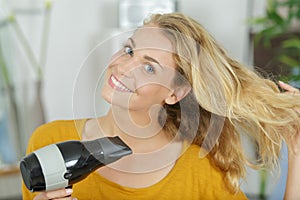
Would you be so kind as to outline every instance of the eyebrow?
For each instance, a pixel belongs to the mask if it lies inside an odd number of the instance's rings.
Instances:
[[[137,47],[136,46],[134,41],[131,37],[127,39],[131,42],[131,43],[133,47]]]
[[[156,60],[153,58],[149,56],[145,55],[144,58],[145,59],[147,60],[155,63],[158,64],[159,67],[163,69],[161,64]]]

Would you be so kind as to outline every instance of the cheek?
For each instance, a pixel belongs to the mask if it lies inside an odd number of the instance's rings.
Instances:
[[[158,85],[146,85],[148,86],[144,86],[136,90],[137,96],[141,97],[145,97],[145,101],[149,100],[150,101],[155,101],[155,103],[160,103],[170,94],[170,90],[165,87]]]
[[[112,55],[110,59],[110,63],[112,63],[116,61],[118,59],[123,55],[124,55],[123,50],[119,50],[119,51]]]
[[[135,84],[136,88],[140,89],[144,88],[148,88],[147,90],[151,91],[155,90],[154,91],[162,88],[167,89],[172,89],[174,81],[174,73],[173,71],[163,72],[159,71],[157,74],[153,75],[145,75],[145,73],[140,72],[136,71],[134,75],[135,75]]]

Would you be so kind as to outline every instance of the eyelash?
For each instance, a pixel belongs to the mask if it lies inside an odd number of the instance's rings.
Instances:
[[[134,53],[131,47],[129,46],[124,46],[124,53],[129,55],[132,56],[134,55]]]

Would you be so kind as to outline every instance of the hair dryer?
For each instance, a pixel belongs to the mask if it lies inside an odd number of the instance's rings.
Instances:
[[[131,149],[118,137],[106,137],[89,141],[67,141],[47,146],[37,150],[23,158],[20,163],[20,168],[23,180],[26,186],[31,192],[38,191],[49,191],[71,186],[75,183],[87,177],[90,173],[103,166],[118,160],[123,157],[132,153]]]

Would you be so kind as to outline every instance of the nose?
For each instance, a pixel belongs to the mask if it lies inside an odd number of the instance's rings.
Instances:
[[[133,73],[134,69],[138,67],[139,65],[138,59],[137,59],[133,57],[129,57],[131,58],[122,59],[118,64],[116,68],[117,68],[117,72],[122,75],[126,76],[130,76]]]

